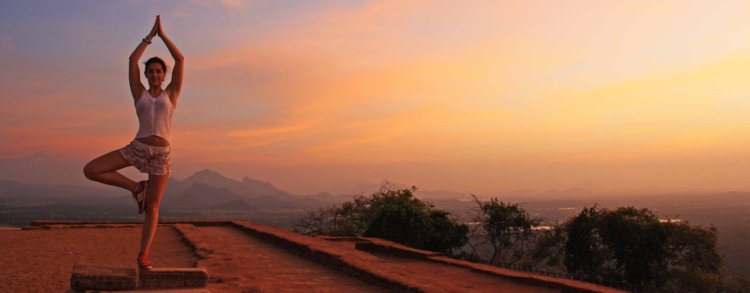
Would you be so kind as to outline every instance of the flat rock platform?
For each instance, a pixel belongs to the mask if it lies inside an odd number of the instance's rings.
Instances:
[[[162,291],[169,292],[607,292],[622,292],[611,288],[583,282],[509,270],[447,258],[436,253],[410,248],[383,239],[309,237],[279,228],[255,224],[244,221],[177,221],[160,223],[151,262],[156,267],[190,267],[206,269],[209,277],[207,286],[199,291]],[[71,269],[75,263],[81,261],[129,266],[134,265],[140,227],[137,223],[103,223],[36,221],[24,230],[0,230],[0,257],[23,270],[0,270],[0,278],[11,282],[0,282],[0,291],[53,292],[65,292],[70,289]],[[68,239],[65,243],[57,242],[61,238]],[[108,254],[97,252],[108,249]],[[52,264],[43,264],[50,259]]]

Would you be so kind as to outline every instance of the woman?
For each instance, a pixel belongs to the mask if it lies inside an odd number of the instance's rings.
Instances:
[[[135,138],[129,145],[101,156],[88,163],[84,168],[84,174],[89,179],[110,185],[117,186],[131,191],[141,213],[146,212],[141,238],[140,250],[137,260],[139,268],[145,270],[151,269],[148,256],[156,231],[158,220],[159,204],[168,181],[168,177],[171,172],[171,157],[170,134],[172,113],[176,106],[180,93],[183,78],[184,60],[182,54],[165,34],[158,15],[151,31],[136,48],[129,58],[129,83],[140,126]],[[144,51],[151,41],[157,35],[163,40],[175,61],[171,83],[162,90],[162,85],[167,70],[165,62],[156,56],[145,62],[145,75],[148,81],[148,91],[141,82],[138,62]],[[132,165],[142,173],[148,173],[148,180],[136,182],[116,171]]]

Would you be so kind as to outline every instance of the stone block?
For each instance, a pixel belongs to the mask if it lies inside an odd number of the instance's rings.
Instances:
[[[71,275],[71,288],[78,291],[93,290],[131,290],[136,289],[137,283],[137,277],[135,268],[129,268],[105,266],[86,263],[78,263],[73,266],[73,271]]]
[[[148,289],[160,289],[183,288],[205,288],[208,282],[208,274],[205,268],[154,268],[147,271],[141,270],[139,273],[139,288]]]

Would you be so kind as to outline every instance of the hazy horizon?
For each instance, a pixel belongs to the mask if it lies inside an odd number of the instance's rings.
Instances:
[[[560,188],[537,188],[505,189],[486,191],[437,188],[429,185],[416,185],[418,192],[445,192],[462,193],[463,197],[473,193],[481,198],[486,198],[499,196],[520,199],[535,196],[529,199],[547,199],[544,195],[550,196],[554,199],[559,199],[560,195],[569,196],[570,199],[583,199],[593,197],[604,199],[624,199],[635,196],[648,195],[714,195],[735,192],[750,192],[750,190],[720,190],[649,190],[613,191],[599,190],[584,186],[571,186]],[[77,185],[97,187],[106,187],[99,183],[91,181],[79,175],[78,161],[65,161],[52,158],[42,153],[36,153],[27,157],[11,158],[0,158],[0,180],[8,180],[28,184]],[[312,188],[305,186],[301,188],[294,188],[264,177],[257,177],[246,174],[225,172],[226,170],[210,168],[201,168],[188,172],[177,172],[172,178],[182,181],[200,171],[209,170],[236,181],[242,181],[245,177],[269,183],[284,191],[299,195],[310,195],[325,192],[335,195],[344,194],[368,193],[376,191],[384,182],[392,185],[406,187],[415,185],[408,182],[398,180],[394,178],[341,178],[320,182]],[[140,173],[130,166],[122,170],[125,175],[134,178],[146,178],[145,174]],[[62,172],[54,171],[57,169],[66,170]]]
[[[317,193],[359,179],[377,183],[385,179],[425,189],[490,194],[507,191],[581,188],[604,194],[750,191],[750,86],[750,39],[749,2],[718,3],[706,1],[631,1],[623,3],[593,1],[537,2],[492,1],[463,3],[447,1],[329,1],[302,2],[270,1],[168,1],[152,2],[32,1],[0,1],[0,85],[5,91],[0,97],[0,159],[3,173],[26,180],[85,183],[81,168],[91,159],[129,143],[138,127],[127,83],[127,57],[150,29],[156,14],[160,14],[167,33],[186,57],[185,86],[174,116],[173,141],[174,177],[180,179],[207,168],[234,179],[250,176],[297,194]],[[143,56],[161,56],[173,63],[162,42],[156,39]]]

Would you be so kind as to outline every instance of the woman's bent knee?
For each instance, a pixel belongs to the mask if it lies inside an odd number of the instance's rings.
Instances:
[[[93,166],[92,162],[90,162],[84,166],[83,171],[85,177],[91,180],[96,180],[98,174],[95,170],[94,166]]]

